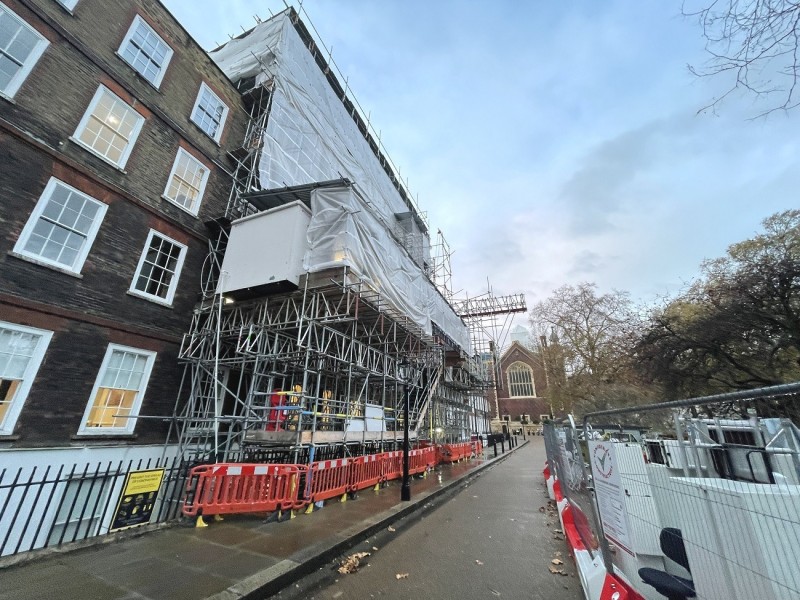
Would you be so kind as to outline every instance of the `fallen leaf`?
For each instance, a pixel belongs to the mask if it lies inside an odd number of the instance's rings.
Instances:
[[[386,529],[390,532],[394,532],[397,530],[391,526],[390,526]]]
[[[551,560],[551,564],[556,565],[562,565],[564,564],[562,560],[557,558],[555,558]]]
[[[565,575],[566,574],[562,570],[552,566],[548,566],[549,570],[551,574]]]
[[[337,569],[340,574],[348,574],[356,572],[362,559],[371,555],[367,552],[358,552],[360,553],[355,553],[349,556],[344,560],[342,562],[339,568]]]
[[[478,565],[482,565],[485,564],[481,561],[477,559],[476,558],[475,563]]]
[[[409,577],[409,573],[397,573],[395,577],[396,577],[397,580],[404,579]]]
[[[378,551],[378,547],[373,546],[372,549],[372,550],[376,552]]]
[[[545,511],[545,506],[544,508],[543,506],[539,508],[539,512],[544,513]]]

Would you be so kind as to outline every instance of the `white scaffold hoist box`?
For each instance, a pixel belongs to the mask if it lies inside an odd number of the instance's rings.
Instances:
[[[218,292],[243,297],[258,296],[259,292],[283,285],[297,286],[303,272],[303,258],[308,246],[307,235],[308,225],[311,219],[311,212],[302,202],[298,201],[239,219],[232,223],[230,235],[223,262]]]

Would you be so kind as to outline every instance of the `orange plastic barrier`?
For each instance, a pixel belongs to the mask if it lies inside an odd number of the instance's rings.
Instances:
[[[409,474],[416,474],[424,472],[427,468],[427,461],[423,449],[409,450]]]
[[[315,502],[343,495],[348,491],[350,480],[350,467],[352,459],[345,458],[333,460],[311,462],[309,469],[305,496],[308,501]]]
[[[384,480],[383,467],[384,453],[361,456],[350,460],[350,472],[349,491],[356,491],[372,487]]]
[[[429,469],[434,467],[436,463],[436,447],[429,447],[409,451],[409,474],[416,474],[424,472]]]
[[[456,462],[464,458],[469,458],[473,452],[473,447],[471,442],[464,442],[466,443],[449,444],[445,444],[439,447],[439,462]]]
[[[383,472],[384,480],[390,480],[399,478],[402,476],[403,466],[403,451],[392,451],[383,453]]]
[[[472,453],[476,456],[480,456],[483,452],[483,446],[481,441],[480,440],[476,440],[471,442],[472,448]]]
[[[425,457],[425,461],[427,468],[432,469],[436,466],[437,462],[437,455],[435,446],[430,446],[422,449],[423,456]]]
[[[307,470],[306,466],[277,464],[248,464],[221,463],[194,467],[190,471],[182,508],[183,515],[189,516],[257,512],[269,512],[297,508],[305,504],[298,496],[301,483],[301,475]]]

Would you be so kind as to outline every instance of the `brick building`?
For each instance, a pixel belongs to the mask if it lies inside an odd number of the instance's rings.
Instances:
[[[547,379],[541,357],[518,341],[514,341],[503,353],[498,361],[496,391],[492,395],[496,395],[495,402],[491,402],[493,412],[497,411],[493,425],[494,430],[524,430],[529,433],[538,429],[538,424],[552,412],[548,398]]]
[[[72,460],[117,460],[162,455],[168,424],[162,417],[172,415],[179,386],[178,351],[199,294],[202,268],[207,256],[209,235],[205,222],[223,213],[231,188],[229,151],[242,143],[247,120],[240,95],[218,67],[162,5],[153,0],[0,0],[0,369],[0,467],[23,464],[67,464]]]

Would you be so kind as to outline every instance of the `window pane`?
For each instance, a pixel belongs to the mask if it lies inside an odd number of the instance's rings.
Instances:
[[[123,156],[132,142],[134,132],[137,126],[145,119],[134,110],[107,90],[102,89],[98,100],[84,126],[81,131],[76,132],[78,139],[99,154],[115,164],[121,164]]]
[[[144,375],[148,362],[147,355],[122,350],[114,349],[107,362],[106,368],[100,376],[98,389],[93,400],[86,423],[86,427],[110,427],[123,428],[128,425],[128,419],[122,417],[130,415],[137,398],[145,386]]]
[[[22,379],[38,342],[39,337],[32,334],[6,329],[0,329],[0,378]]]
[[[6,56],[0,53],[0,90],[6,90],[12,79],[19,69],[19,66]]]
[[[133,32],[131,33],[127,42],[123,42],[123,47],[119,50],[122,57],[138,72],[153,84],[157,84],[162,71],[166,66],[167,58],[171,53],[171,49],[141,18],[137,18],[132,25]]]
[[[204,131],[210,136],[215,139],[220,128],[225,110],[225,105],[217,98],[206,87],[202,87],[199,96],[199,100],[192,116],[193,121]]]
[[[26,61],[35,47],[38,40],[36,36],[30,31],[20,26],[17,34],[5,50],[5,52],[13,59],[17,61],[21,64]]]
[[[200,199],[201,189],[208,170],[198,161],[183,152],[178,152],[171,177],[165,195],[170,199],[194,212]]]
[[[10,95],[15,93],[25,75],[30,71],[40,54],[36,49],[41,45],[47,44],[43,37],[2,3],[0,3],[0,91]]]
[[[3,421],[15,397],[21,382],[20,380],[4,379],[0,379],[0,422]]]
[[[181,247],[158,235],[153,234],[149,245],[144,253],[144,259],[135,280],[134,290],[162,299],[168,299],[171,288],[176,282],[174,276],[176,272],[182,251]]]
[[[56,182],[50,189],[49,197],[43,196],[39,203],[44,202],[40,215],[23,246],[25,252],[69,267],[73,267],[86,243],[89,234],[100,209],[100,204],[86,196],[79,194]]]

